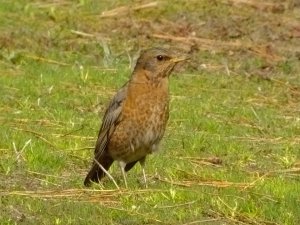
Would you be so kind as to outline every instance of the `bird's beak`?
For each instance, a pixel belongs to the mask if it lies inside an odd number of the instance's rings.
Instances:
[[[189,59],[188,57],[175,57],[170,60],[170,61],[174,63],[179,63],[177,62],[185,61]]]

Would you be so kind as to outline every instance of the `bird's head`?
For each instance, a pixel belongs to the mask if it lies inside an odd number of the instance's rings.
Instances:
[[[161,48],[153,48],[142,51],[140,56],[137,61],[133,74],[134,76],[138,76],[138,74],[144,74],[148,80],[159,80],[166,77],[169,77],[176,64],[187,59],[188,58],[184,56],[180,56],[177,52],[177,55],[174,51]]]

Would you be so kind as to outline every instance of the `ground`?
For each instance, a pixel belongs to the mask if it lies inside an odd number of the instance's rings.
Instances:
[[[99,1],[93,0],[67,1],[28,1],[16,0],[0,2],[0,159],[0,224],[7,224],[289,224],[300,224],[300,119],[299,115],[300,103],[300,1],[221,0],[217,1],[204,0],[168,1]],[[140,49],[154,46],[171,47],[191,56],[191,60],[177,69],[171,79],[170,119],[160,152],[149,157],[145,165],[149,182],[147,190],[141,182],[142,175],[139,165],[128,174],[129,189],[125,189],[119,168],[115,165],[110,171],[121,188],[117,189],[109,179],[91,188],[84,188],[83,181],[90,166],[97,134],[105,108],[109,100],[128,78]]]

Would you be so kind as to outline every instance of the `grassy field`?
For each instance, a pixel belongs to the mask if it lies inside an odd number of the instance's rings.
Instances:
[[[212,1],[208,0],[164,1],[99,1],[93,0],[67,1],[39,1],[5,0],[0,3],[0,213],[0,224],[117,224],[128,225],[137,224],[278,224],[295,225],[300,223],[300,25],[300,7],[298,1],[246,1],[232,0]],[[139,165],[128,174],[129,189],[125,189],[119,168],[115,165],[110,171],[122,188],[118,191],[109,179],[88,189],[83,186],[83,180],[90,166],[97,134],[105,107],[115,92],[128,78],[139,50],[152,46],[175,47],[192,57],[191,61],[177,70],[171,80],[170,119],[160,152],[149,157],[146,168],[150,187],[146,190],[141,183],[141,169]]]

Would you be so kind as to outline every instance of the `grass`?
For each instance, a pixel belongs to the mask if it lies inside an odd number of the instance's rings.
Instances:
[[[145,8],[128,12],[117,7],[128,5],[141,6],[141,1],[120,1],[102,2],[88,0],[84,1],[5,1],[0,4],[0,125],[0,224],[289,224],[300,224],[299,172],[300,168],[300,120],[299,37],[297,20],[300,15],[299,6],[288,7],[288,2],[279,3],[271,1],[267,8],[260,4],[228,4],[236,1],[211,2],[207,1],[162,1]],[[90,165],[97,134],[105,107],[117,89],[127,80],[131,70],[131,62],[140,48],[154,46],[175,46],[192,55],[192,60],[171,78],[171,112],[168,127],[159,153],[148,157],[146,170],[149,178],[149,189],[140,184],[141,170],[138,166],[128,174],[129,189],[125,189],[119,169],[115,165],[110,171],[122,188],[118,191],[108,178],[101,185],[86,189],[83,185],[83,180]],[[101,12],[116,9],[121,18],[101,16]]]

